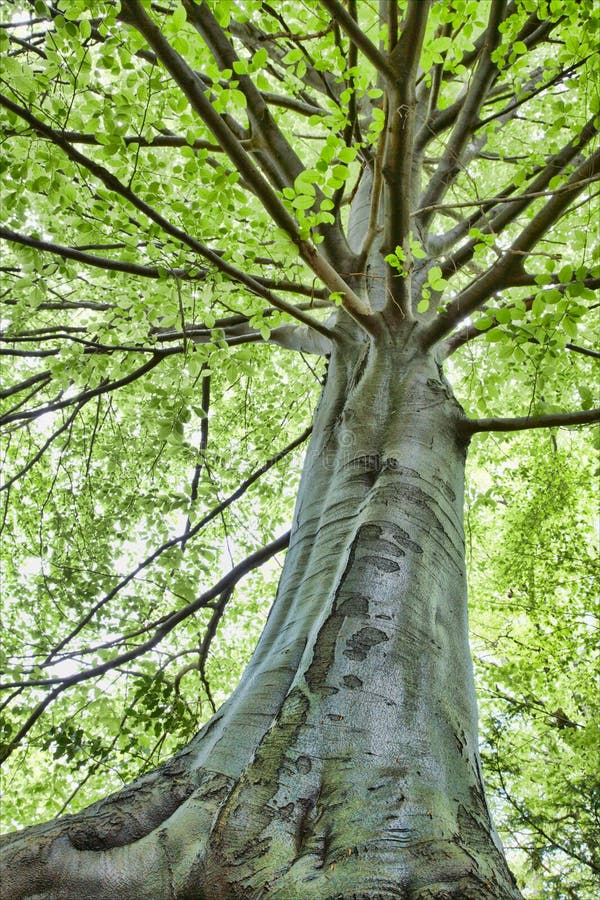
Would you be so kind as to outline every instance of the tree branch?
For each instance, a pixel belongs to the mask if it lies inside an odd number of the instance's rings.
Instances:
[[[564,346],[569,350],[589,357],[595,359],[600,359],[600,352],[574,344],[570,342]]]
[[[304,167],[300,159],[275,122],[261,93],[247,74],[236,72],[236,80],[247,101],[248,116],[252,129],[254,141],[259,136],[260,151],[268,153],[272,165],[279,173],[277,189],[292,184]],[[201,35],[220,69],[231,69],[235,71],[235,66],[240,60],[232,45],[204,0],[199,3],[194,0],[183,0],[183,5],[186,10],[188,20]]]
[[[207,150],[214,153],[221,152],[221,147],[216,143],[201,139],[197,139],[190,143],[185,136],[173,134],[158,134],[151,138],[147,138],[141,135],[124,135],[120,138],[126,146],[136,145],[145,148],[177,148],[190,147],[194,150]],[[65,130],[61,132],[65,139],[71,143],[96,146],[102,146],[97,134]],[[19,132],[6,131],[7,136],[19,136]]]
[[[562,70],[546,81],[539,85],[539,78],[544,72],[544,67],[535,70],[532,77],[527,84],[522,86],[519,95],[513,97],[510,103],[498,111],[485,117],[479,121],[477,126],[478,130],[493,121],[504,117],[537,96],[565,79],[588,61],[589,57],[585,57]]]
[[[229,30],[250,52],[255,53],[258,49],[266,48],[270,61],[269,72],[273,77],[287,86],[290,82],[277,70],[276,66],[288,69],[284,61],[287,51],[278,44],[277,40],[284,37],[291,42],[301,46],[303,36],[293,32],[287,27],[286,23],[280,20],[280,24],[285,25],[285,30],[278,35],[261,31],[256,25],[249,22],[240,23],[232,20],[229,25]],[[307,54],[303,51],[303,59],[306,65],[306,72],[299,78],[306,86],[318,91],[339,106],[339,97],[340,91],[332,73],[317,70]],[[314,98],[303,90],[298,93],[299,98],[309,106],[316,105]],[[263,6],[266,12],[273,13],[266,1]],[[323,115],[323,109],[319,108],[314,111]]]
[[[8,489],[28,472],[42,457],[50,445],[66,430],[71,427],[75,419],[84,405],[86,401],[78,403],[75,409],[62,425],[54,432],[50,436],[44,443],[37,453],[27,462],[23,468],[12,477],[0,486],[0,492]]]
[[[252,132],[252,141],[259,164],[262,158],[268,157],[268,164],[263,170],[268,174],[273,172],[272,182],[278,190],[293,185],[296,178],[305,168],[299,157],[278,126],[270,111],[263,95],[257,88],[249,75],[241,73],[236,76],[239,88],[246,98],[249,120]],[[198,3],[193,0],[184,0],[183,4],[186,10],[188,19],[202,36],[207,46],[221,69],[227,68],[235,71],[240,60],[228,38],[205,1]],[[335,223],[318,227],[324,238],[324,247],[343,271],[350,257],[350,252],[341,229]],[[315,204],[319,205],[325,197],[317,186],[315,192]]]
[[[580,165],[560,191],[556,193],[532,219],[512,245],[509,252],[520,254],[522,269],[523,255],[527,255],[549,229],[568,209],[573,199],[591,182],[597,180],[600,170],[600,150],[598,150]]]
[[[528,416],[511,418],[486,418],[466,420],[461,427],[462,432],[469,435],[481,432],[510,432],[540,428],[559,427],[565,427],[600,423],[600,408],[594,409],[563,413],[555,413],[533,417]]]
[[[142,277],[157,279],[172,277],[181,280],[206,280],[206,270],[198,269],[196,274],[192,274],[189,270],[180,268],[157,268],[90,254],[77,247],[69,247],[35,238],[4,228],[0,226],[0,237],[7,240],[57,255],[67,259],[72,259],[97,268],[122,272]],[[326,291],[313,285],[304,285],[290,280],[271,278],[259,275],[253,275],[254,280],[267,289],[324,299],[326,295]],[[104,305],[97,308],[109,308]]]
[[[52,412],[77,404],[82,404],[101,394],[114,391],[135,381],[157,366],[166,356],[179,352],[178,348],[169,348],[159,352],[155,351],[151,359],[125,376],[112,382],[103,382],[98,387],[83,391],[78,394],[67,399],[49,403],[44,407],[7,414],[0,417],[0,423],[4,425],[17,420],[31,420],[47,413]],[[28,355],[24,353],[18,355]]]
[[[583,149],[598,133],[597,118],[593,117],[575,137],[559,151],[547,160],[534,179],[523,192],[515,196],[510,196],[516,186],[511,184],[499,195],[482,202],[480,211],[461,223],[444,236],[431,242],[432,251],[439,252],[462,237],[471,227],[479,227],[482,233],[498,235],[538,198],[548,196],[553,197],[563,191],[572,190],[568,183],[551,192],[546,190],[552,178],[559,174]],[[451,257],[445,261],[442,267],[443,277],[448,277],[461,268],[472,258],[478,239],[472,239],[465,244]],[[492,219],[488,214],[497,208]]]
[[[24,380],[12,386],[0,390],[0,399],[5,399],[30,387],[40,382],[45,382],[51,379],[51,372],[48,370],[35,374]]]
[[[96,602],[90,610],[70,632],[58,644],[40,667],[46,667],[65,646],[72,641],[93,618],[97,612],[115,597],[119,591],[125,587],[160,556],[165,552],[183,542],[187,543],[192,538],[211,521],[221,514],[238,499],[259,479],[271,468],[305,442],[312,432],[312,426],[309,426],[302,434],[258,468],[247,478],[224,500],[211,510],[188,531],[165,542],[147,557],[131,572],[119,581],[106,595]]]
[[[471,323],[454,332],[444,341],[438,347],[442,359],[446,359],[465,344],[475,339],[500,324],[494,315],[488,328],[478,328],[476,323]],[[600,353],[568,342],[564,348],[595,358],[600,358]],[[600,278],[592,278],[577,282],[592,290],[600,288]],[[561,293],[565,292],[573,282],[566,283],[568,284],[546,285],[542,291],[542,295],[548,289],[557,290]],[[541,293],[537,293],[520,299],[525,305],[525,310],[530,310],[536,297]],[[512,302],[502,305],[503,309],[515,308]],[[533,277],[530,282],[535,284]],[[532,342],[536,342],[532,336]]]
[[[201,406],[203,414],[200,430],[200,444],[198,450],[198,461],[195,467],[191,485],[190,501],[193,505],[198,497],[198,487],[201,473],[205,463],[205,456],[208,445],[210,396],[211,376],[205,374],[202,378],[202,385]],[[181,543],[182,552],[184,551],[187,541],[187,536],[192,528],[190,515],[188,514],[186,521],[184,532],[184,537]]]

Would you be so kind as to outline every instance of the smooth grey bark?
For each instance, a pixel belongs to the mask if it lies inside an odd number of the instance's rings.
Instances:
[[[461,428],[464,417],[432,352],[421,351],[415,324],[366,342],[351,323],[341,321],[302,476],[289,548],[276,598],[261,639],[236,691],[186,749],[156,772],[80,814],[28,830],[7,840],[0,894],[3,900],[56,900],[84,895],[101,900],[297,898],[483,898],[512,900],[520,895],[508,870],[487,809],[477,749],[477,716],[468,640],[462,509],[466,447]]]

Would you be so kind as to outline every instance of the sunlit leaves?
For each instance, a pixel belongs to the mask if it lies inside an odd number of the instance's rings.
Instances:
[[[584,487],[592,473],[568,437],[547,435],[520,439],[528,457],[517,463],[512,442],[510,463],[504,453],[487,472],[474,470],[468,507],[474,554],[472,580],[474,641],[484,726],[484,752],[488,783],[495,786],[495,814],[510,836],[507,843],[516,849],[510,857],[528,897],[537,897],[544,888],[550,896],[560,897],[567,883],[581,896],[593,896],[593,875],[589,866],[578,865],[577,856],[595,865],[594,814],[598,764],[596,743],[592,738],[595,701],[591,692],[596,654],[594,600],[595,542],[586,511],[589,496]],[[494,541],[487,540],[486,531],[492,521],[501,528]],[[481,452],[474,446],[473,467]]]

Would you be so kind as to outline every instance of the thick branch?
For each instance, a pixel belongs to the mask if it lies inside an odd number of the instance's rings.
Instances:
[[[270,113],[264,98],[248,74],[236,74],[237,85],[246,98],[248,105],[248,115],[254,139],[259,138],[261,152],[267,152],[272,163],[280,172],[278,188],[291,184],[304,167],[298,156],[281,131]],[[183,4],[186,10],[188,19],[202,36],[213,55],[220,69],[233,69],[239,58],[230,42],[205,1],[198,3],[193,0],[184,0]]]
[[[264,47],[267,51],[270,62],[268,68],[271,75],[289,89],[289,79],[279,71],[279,67],[287,72],[288,67],[284,60],[287,53],[287,47],[280,46],[275,35],[260,30],[256,25],[249,22],[240,23],[233,20],[229,24],[229,30],[252,54]],[[339,106],[340,89],[333,73],[320,71],[315,68],[309,55],[303,50],[303,60],[306,65],[306,70],[299,80],[312,89],[316,90]],[[317,105],[317,101],[308,91],[301,89],[298,93],[298,97],[309,106]],[[286,39],[301,46],[302,35],[295,33],[286,27]],[[322,114],[324,109],[319,109],[315,111]],[[268,4],[264,3],[264,8],[268,9]],[[285,36],[281,33],[279,37]]]
[[[45,371],[35,374],[24,380],[12,386],[0,390],[0,399],[5,399],[26,389],[40,382],[45,382],[51,379],[51,374],[49,370],[45,370]]]
[[[600,422],[600,408],[566,413],[555,413],[533,417],[528,416],[511,418],[484,418],[467,420],[462,427],[466,434],[495,431],[500,432],[511,432],[531,429],[592,424]]]
[[[600,150],[598,150],[580,165],[567,182],[556,194],[532,219],[512,245],[511,252],[523,255],[527,255],[549,229],[568,209],[574,199],[591,181],[596,179],[600,173]]]
[[[194,150],[208,150],[214,153],[221,151],[221,147],[213,142],[201,139],[197,139],[190,143],[185,136],[173,134],[158,134],[151,138],[147,138],[141,135],[125,135],[120,138],[126,146],[134,145],[146,148],[177,148],[190,147]],[[97,134],[72,131],[62,131],[64,138],[73,144],[96,145],[102,146]]]
[[[555,85],[563,82],[575,71],[586,63],[590,57],[585,57],[562,70],[546,81],[538,82],[544,71],[544,67],[540,67],[534,71],[528,83],[520,88],[520,93],[512,98],[509,104],[498,111],[487,116],[479,121],[477,128],[481,129],[492,121],[501,119]]]
[[[13,242],[58,255],[66,259],[72,259],[97,268],[124,272],[128,274],[155,279],[171,277],[181,280],[205,280],[206,270],[197,269],[193,275],[189,270],[178,268],[159,268],[137,264],[105,257],[101,257],[84,252],[82,248],[70,247],[38,239],[0,227],[0,237]],[[254,275],[253,278],[257,283],[270,290],[282,291],[317,298],[325,299],[327,290],[310,285],[304,285],[290,280]],[[104,309],[109,308],[103,305],[98,307]]]
[[[388,60],[370,40],[344,6],[337,0],[320,0],[321,4],[325,7],[331,16],[346,33],[361,53],[373,64],[375,68],[385,79],[388,83],[393,84],[395,80],[394,72]]]
[[[263,168],[277,189],[293,185],[296,178],[305,168],[299,157],[278,126],[269,109],[264,96],[258,89],[249,75],[241,73],[236,78],[239,88],[246,98],[255,155],[259,163],[267,157],[269,163]],[[189,20],[202,36],[220,68],[236,70],[236,65],[240,60],[228,38],[205,1],[198,3],[193,0],[184,0],[184,5]],[[320,227],[324,237],[324,247],[342,268],[346,268],[350,253],[340,228],[334,224]],[[315,205],[319,204],[324,198],[322,193],[317,187],[315,195]]]
[[[164,278],[166,275],[180,279],[203,280],[206,276],[206,270],[200,270],[194,275],[183,269],[175,269],[167,270],[99,256],[84,252],[76,248],[66,246],[31,237],[0,226],[0,238],[39,250],[57,255],[65,259],[72,259],[87,265],[106,270],[119,271],[132,275],[155,279]]]
[[[167,356],[179,352],[177,348],[170,348],[153,354],[152,358],[141,366],[121,378],[111,382],[105,381],[95,388],[83,391],[76,395],[64,400],[60,400],[35,409],[12,413],[0,417],[0,422],[4,425],[16,420],[31,420],[50,412],[54,412],[76,404],[82,404],[104,393],[111,392],[129,384],[145,375],[154,368]],[[29,355],[25,353],[18,355]]]
[[[411,250],[409,241],[413,174],[413,143],[416,101],[415,80],[430,7],[429,0],[412,1],[409,5],[405,25],[399,40],[390,56],[390,62],[395,74],[394,84],[388,92],[387,135],[382,170],[385,187],[384,246],[386,254],[392,254],[396,246],[402,247],[407,267],[410,273]],[[397,308],[404,319],[410,317],[410,276],[401,277],[388,265],[386,271],[386,284],[389,310]]]
[[[489,326],[485,328],[478,328],[476,324],[472,322],[454,332],[443,342],[438,346],[441,358],[446,359],[465,344],[483,335],[488,331],[500,324],[494,315]],[[600,358],[600,353],[568,342],[564,348],[595,358]],[[600,289],[600,278],[590,278],[574,283],[579,283],[592,290]],[[527,297],[520,298],[520,302],[525,303],[525,310],[530,310],[536,297],[541,293],[538,292]],[[544,290],[552,289],[563,293],[575,282],[570,282],[565,284],[547,285]],[[502,309],[510,309],[514,304],[508,303],[503,305]],[[533,276],[529,283],[536,284]],[[536,342],[532,336],[532,342]]]
[[[75,409],[62,425],[54,432],[50,436],[44,443],[38,451],[13,477],[9,479],[0,486],[0,491],[8,490],[15,483],[27,473],[42,457],[50,445],[65,431],[72,426],[75,419],[84,405],[85,401],[78,403]]]
[[[461,155],[476,124],[479,111],[484,100],[498,73],[498,69],[492,61],[491,56],[500,39],[499,26],[504,17],[506,9],[506,0],[492,0],[484,44],[481,57],[467,94],[461,106],[454,129],[447,142],[443,156],[423,195],[421,206],[428,207],[439,202],[447,189],[460,170]],[[420,227],[426,230],[433,216],[433,212],[429,211],[420,215]]]
[[[429,116],[419,131],[415,145],[418,152],[422,152],[428,144],[437,136],[449,128],[455,123],[469,93],[463,93],[445,109],[437,110],[431,105]],[[535,27],[540,24],[535,11],[529,18],[515,40],[523,41],[529,49],[543,41],[557,23],[553,21],[542,22],[540,27]],[[487,39],[487,28],[476,40],[472,49],[463,55],[460,66],[466,69],[471,68],[481,54]],[[455,78],[455,74],[444,69],[441,75],[442,81],[447,81]],[[515,3],[509,3],[507,10],[507,18],[515,11]],[[475,131],[483,125],[480,120],[476,122]],[[500,112],[500,116],[508,114],[506,109]],[[427,89],[424,81],[420,92]],[[540,89],[543,90],[553,82],[549,82]],[[493,95],[489,92],[484,101]]]

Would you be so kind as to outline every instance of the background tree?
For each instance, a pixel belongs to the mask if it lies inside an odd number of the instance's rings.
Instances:
[[[4,751],[15,799],[5,807],[9,827],[79,807],[142,772],[150,772],[107,802],[7,840],[2,896],[189,897],[519,897],[490,822],[481,780],[467,631],[462,523],[464,455],[472,434],[499,432],[509,437],[475,441],[466,520],[476,593],[473,627],[480,676],[487,778],[528,897],[592,897],[598,868],[598,788],[591,727],[592,565],[585,436],[555,428],[593,423],[595,351],[591,346],[598,272],[594,220],[598,173],[597,12],[592,2],[285,2],[13,3],[1,9],[4,198],[3,388],[5,548]],[[316,414],[277,600],[238,690],[221,706],[257,639],[282,558],[300,458],[323,381],[326,385]],[[520,451],[512,431],[549,429],[529,436]],[[443,363],[468,413],[455,402]]]

